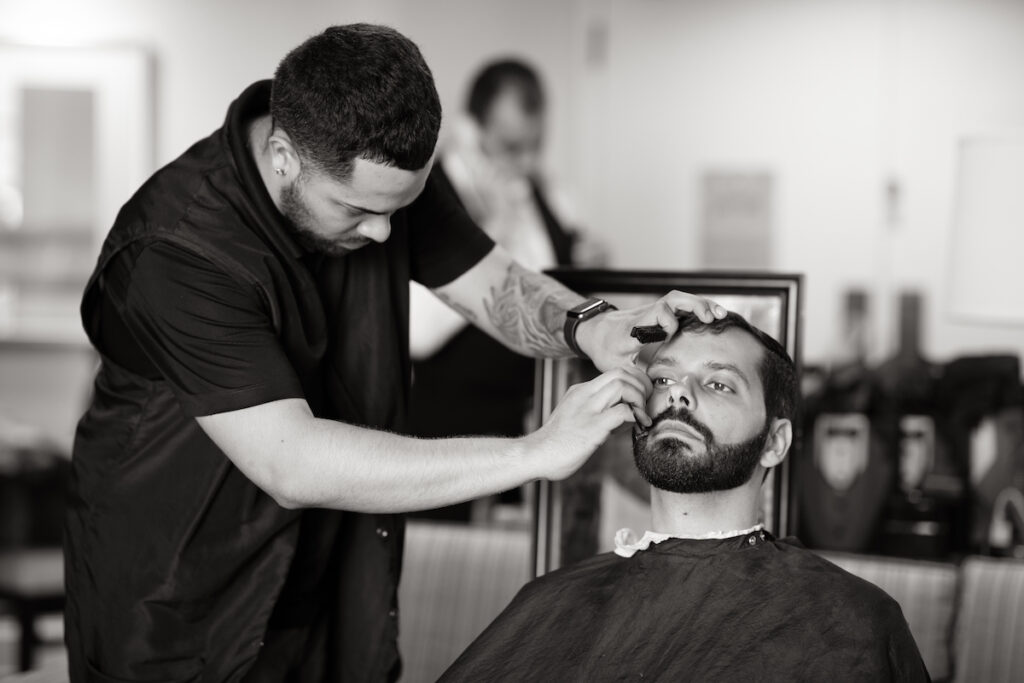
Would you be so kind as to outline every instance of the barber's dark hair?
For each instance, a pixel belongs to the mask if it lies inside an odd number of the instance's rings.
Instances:
[[[680,314],[677,335],[686,332],[720,334],[728,329],[737,328],[744,330],[758,341],[765,350],[758,370],[763,387],[766,412],[768,420],[780,418],[795,420],[799,409],[800,393],[795,364],[784,348],[777,340],[751,324],[742,315],[729,311],[726,316],[709,323],[705,323],[692,313]]]
[[[288,134],[302,160],[337,180],[345,180],[350,176],[354,160],[360,158],[408,170],[418,170],[425,167],[433,154],[441,122],[441,106],[431,72],[415,43],[392,28],[367,23],[331,27],[307,40],[286,55],[275,71],[271,99],[271,114],[275,124]]]
[[[513,88],[518,96],[523,110],[529,114],[536,114],[543,109],[545,101],[543,90],[538,74],[529,64],[517,59],[504,59],[489,63],[479,71],[473,80],[469,92],[466,109],[477,122],[483,125],[494,99],[506,88]]]

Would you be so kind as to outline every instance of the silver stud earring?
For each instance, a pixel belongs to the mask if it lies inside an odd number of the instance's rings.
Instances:
[[[285,169],[281,168],[274,168],[274,171],[277,175],[282,176],[286,173]]]

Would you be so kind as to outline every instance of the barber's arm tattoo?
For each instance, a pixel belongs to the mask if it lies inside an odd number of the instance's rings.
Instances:
[[[447,305],[462,316],[469,322],[474,323],[478,320],[477,314],[469,308],[459,303],[451,297],[439,292],[435,291],[435,294]]]
[[[543,357],[564,357],[573,355],[564,341],[563,330],[566,311],[580,302],[580,297],[549,277],[526,269],[513,262],[508,268],[504,279],[499,287],[490,287],[489,296],[482,301],[489,320],[506,343],[526,354]]]

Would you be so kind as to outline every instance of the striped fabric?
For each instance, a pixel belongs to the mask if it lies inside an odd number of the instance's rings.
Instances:
[[[953,624],[958,575],[957,567],[952,564],[915,560],[831,552],[819,552],[818,554],[844,569],[878,586],[899,603],[930,675],[934,681],[949,679],[952,667],[948,645]]]
[[[955,634],[955,680],[964,682],[1007,683],[1024,681],[1024,561],[971,556],[962,563],[962,592]]]
[[[408,523],[402,574],[399,591],[399,644],[404,666],[401,683],[432,683],[503,609],[515,594],[530,578],[532,539],[530,531],[479,527],[412,520]]]

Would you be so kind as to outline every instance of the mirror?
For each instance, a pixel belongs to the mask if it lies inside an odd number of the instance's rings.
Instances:
[[[636,470],[632,456],[631,425],[622,425],[574,475],[560,482],[539,481],[533,485],[534,521],[534,572],[535,576],[612,549],[615,532],[624,526],[642,532],[650,527],[649,487]],[[710,273],[678,273],[554,270],[549,274],[581,294],[601,297],[622,309],[652,302],[671,289],[709,296],[730,310],[735,311],[782,344],[799,366],[800,308],[799,299],[801,280],[799,275]],[[538,361],[535,408],[539,422],[545,421],[569,386],[594,378],[598,373],[590,362],[566,359]],[[771,470],[761,490],[761,522],[778,537],[791,532],[791,463],[796,457],[799,440],[794,434],[794,445],[783,464]]]

